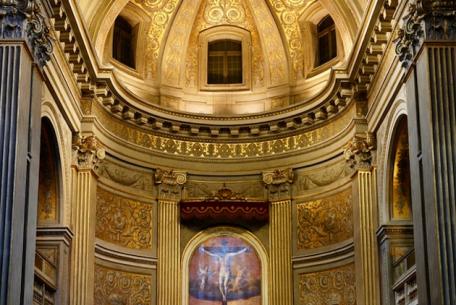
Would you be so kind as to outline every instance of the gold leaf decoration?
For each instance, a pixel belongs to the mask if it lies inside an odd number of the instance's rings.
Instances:
[[[313,249],[323,247],[347,240],[353,237],[353,213],[351,189],[332,196],[321,199],[298,204],[297,209],[297,244],[298,250]]]
[[[105,305],[118,304],[129,305],[152,304],[152,281],[151,276],[115,270],[96,264],[95,266],[94,303],[98,305]]]
[[[109,242],[133,249],[150,249],[152,246],[152,205],[138,201],[125,198],[102,189],[98,187],[97,194],[97,208],[96,237]]]
[[[348,305],[352,305],[356,304],[355,284],[355,271],[354,264],[350,264],[345,266],[324,271],[311,273],[303,273],[299,274],[299,304],[306,305],[325,305],[329,304]]]

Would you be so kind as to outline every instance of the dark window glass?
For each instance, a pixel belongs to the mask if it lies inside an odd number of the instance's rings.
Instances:
[[[243,80],[242,77],[242,44],[240,41],[226,40],[219,40],[209,43],[208,49],[208,76],[207,74],[208,84],[241,84]]]
[[[336,32],[335,25],[333,20],[330,16],[326,16],[317,26],[318,38],[318,48],[319,52],[318,61],[318,65],[321,65],[329,61],[337,56],[337,45]]]
[[[113,39],[113,58],[126,65],[130,67],[135,68],[134,48],[133,36],[134,38],[133,28],[124,18],[118,17],[115,22],[114,28]]]

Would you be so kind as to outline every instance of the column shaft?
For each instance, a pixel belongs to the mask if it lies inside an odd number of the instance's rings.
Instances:
[[[179,305],[181,302],[181,293],[180,289],[181,285],[180,232],[179,205],[176,201],[171,201],[159,200],[158,239],[158,305]]]
[[[434,42],[424,45],[422,52],[407,82],[408,108],[410,113],[409,126],[411,172],[414,226],[415,232],[415,245],[418,253],[423,253],[417,256],[417,280],[419,292],[419,302],[425,304],[456,304],[456,180],[454,174],[456,170],[456,47],[454,42]]]
[[[40,142],[41,75],[35,65],[25,43],[0,41],[0,180],[0,305],[13,304],[32,304],[36,221],[37,213],[38,181]]]
[[[73,168],[73,192],[74,196],[73,207],[73,224],[74,237],[72,247],[71,263],[72,267],[70,298],[71,304],[76,305],[92,305],[94,298],[94,256],[95,234],[96,208],[96,193],[97,181],[93,174],[91,169],[82,169],[80,170]]]
[[[376,173],[375,168],[373,172],[362,169],[357,172],[353,185],[354,193],[355,240],[355,259],[357,279],[357,304],[362,305],[378,305],[380,296],[379,287],[378,256],[378,251],[376,233],[377,225],[376,180],[375,182]]]
[[[291,201],[289,200],[272,202],[270,208],[270,223],[269,228],[270,250],[270,267],[271,289],[270,293],[271,297],[271,305],[293,305],[292,290],[292,272],[291,255],[292,240],[291,217]]]

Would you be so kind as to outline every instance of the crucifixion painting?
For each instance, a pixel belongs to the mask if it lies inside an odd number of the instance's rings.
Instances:
[[[189,305],[261,305],[261,267],[259,258],[254,248],[245,241],[239,238],[229,237],[222,236],[210,239],[200,245],[194,252],[190,262],[189,271],[190,284],[189,282],[190,296]]]

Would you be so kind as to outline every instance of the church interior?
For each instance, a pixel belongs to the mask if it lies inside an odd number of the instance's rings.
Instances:
[[[0,305],[456,305],[456,0],[0,0]]]

